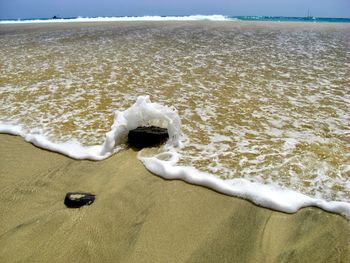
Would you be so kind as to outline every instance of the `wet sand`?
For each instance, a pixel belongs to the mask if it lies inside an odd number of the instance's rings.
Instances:
[[[62,155],[40,149],[26,142],[22,138],[8,135],[0,135],[0,186],[0,262],[350,262],[350,226],[348,221],[339,215],[328,213],[316,208],[305,208],[295,214],[290,215],[258,207],[245,200],[229,197],[205,188],[191,185],[178,181],[167,181],[149,173],[136,158],[137,153],[132,150],[127,150],[101,162],[73,160]],[[97,195],[97,199],[92,205],[78,209],[67,209],[63,203],[65,193],[71,191],[88,191]]]

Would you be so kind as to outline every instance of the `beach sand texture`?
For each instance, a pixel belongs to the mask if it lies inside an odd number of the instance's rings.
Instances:
[[[62,155],[37,148],[19,137],[7,135],[0,135],[0,183],[2,187],[0,195],[0,262],[350,262],[350,233],[349,222],[339,215],[328,213],[316,208],[305,208],[294,214],[286,214],[258,207],[245,200],[226,196],[205,188],[187,184],[181,181],[167,181],[149,173],[136,158],[137,152],[129,149],[100,162],[73,160]],[[63,201],[65,194],[70,191],[87,191],[96,194],[97,198],[93,205],[77,209],[69,209],[64,206]]]

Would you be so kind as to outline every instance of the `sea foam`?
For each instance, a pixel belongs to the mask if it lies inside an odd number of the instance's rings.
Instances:
[[[113,17],[82,17],[70,18],[48,19],[31,19],[19,20],[21,19],[15,20],[4,20],[0,21],[0,24],[36,23],[51,23],[74,22],[103,22],[126,21],[201,21],[205,20],[214,21],[233,21],[237,19],[221,15],[192,15],[188,16],[135,16]]]
[[[151,125],[151,124],[167,128],[169,135],[168,144],[176,146],[179,144],[180,127],[180,119],[175,108],[161,105],[150,101],[149,96],[140,96],[134,105],[124,111],[116,111],[114,121],[110,131],[106,133],[104,142],[100,145],[85,146],[76,140],[71,140],[64,142],[54,142],[45,137],[39,130],[32,131],[28,131],[19,124],[12,124],[0,123],[0,132],[12,134],[21,136],[27,141],[39,147],[63,154],[75,159],[79,159],[102,160],[107,158],[124,148],[129,130],[135,129],[140,126]]]
[[[327,211],[340,214],[350,220],[350,204],[346,202],[328,201],[310,197],[292,190],[282,188],[276,184],[263,184],[240,178],[225,180],[219,178],[212,174],[200,171],[194,167],[177,165],[180,156],[176,149],[181,143],[181,123],[177,110],[173,107],[164,106],[160,104],[151,102],[148,96],[140,96],[134,105],[124,111],[116,111],[114,121],[110,131],[106,133],[104,143],[100,145],[89,146],[85,146],[74,140],[58,143],[52,141],[44,136],[38,131],[32,132],[27,130],[20,125],[0,123],[0,132],[22,136],[26,141],[30,142],[39,147],[64,154],[72,158],[79,159],[102,160],[125,148],[125,144],[127,140],[127,135],[130,130],[139,126],[150,125],[156,125],[168,128],[169,138],[167,143],[163,148],[163,152],[153,156],[143,156],[142,150],[138,155],[138,158],[150,172],[166,179],[177,179],[185,181],[191,184],[199,185],[207,187],[221,193],[246,199],[260,206],[288,213],[293,213],[304,207],[315,206]]]

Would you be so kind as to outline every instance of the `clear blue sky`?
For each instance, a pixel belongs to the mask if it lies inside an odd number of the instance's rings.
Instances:
[[[306,16],[309,7],[313,16],[324,17],[343,17],[350,18],[350,0],[211,0],[175,0],[171,1],[161,0],[0,0],[0,19],[13,18],[38,18],[51,17],[56,14],[63,17],[80,16],[131,16],[154,15],[179,15],[202,14],[244,15],[260,15],[283,16]]]

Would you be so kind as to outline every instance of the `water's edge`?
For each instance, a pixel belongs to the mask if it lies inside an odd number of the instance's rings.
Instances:
[[[163,121],[164,126],[168,129],[170,139],[165,146],[163,152],[154,156],[142,156],[142,150],[138,155],[139,160],[143,163],[146,169],[152,173],[166,179],[178,179],[191,184],[203,186],[209,188],[226,195],[238,197],[248,200],[260,206],[287,213],[294,213],[304,207],[314,206],[329,212],[340,214],[350,220],[350,203],[338,201],[326,201],[321,199],[313,198],[289,189],[283,189],[279,186],[272,184],[263,184],[250,181],[242,178],[238,178],[230,180],[223,180],[209,173],[201,172],[193,167],[176,165],[179,159],[179,155],[176,151],[176,147],[181,143],[180,121],[176,109],[151,102],[148,96],[140,96],[134,105],[124,111],[116,111],[115,115],[115,119],[110,131],[106,135],[105,141],[102,145],[88,146],[84,146],[76,141],[70,141],[62,143],[56,143],[51,141],[39,133],[35,134],[29,133],[19,125],[0,123],[0,133],[12,134],[23,137],[26,141],[31,143],[38,147],[62,154],[75,159],[103,160],[125,148],[125,142],[128,131],[151,121]]]

